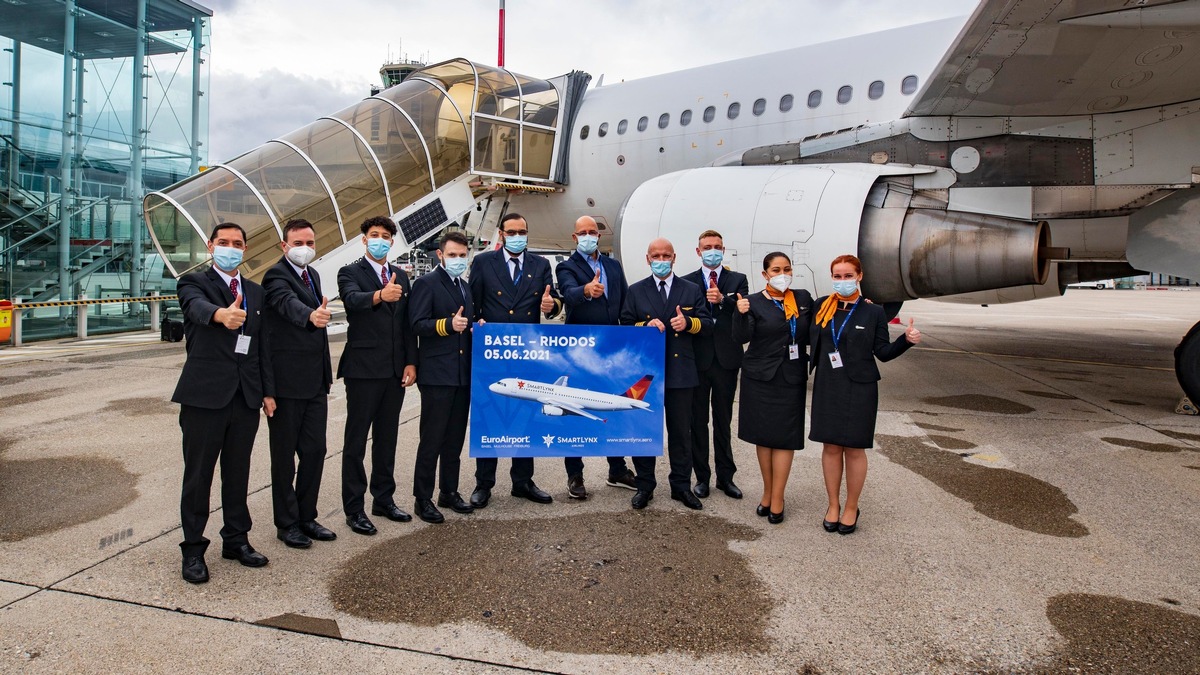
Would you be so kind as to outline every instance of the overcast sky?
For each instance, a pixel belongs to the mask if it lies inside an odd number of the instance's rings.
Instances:
[[[385,61],[404,57],[434,63],[457,57],[496,64],[498,0],[402,0],[198,0],[214,10],[211,45],[210,118],[210,162],[226,160],[369,96],[370,86],[379,82],[378,70]],[[708,0],[506,0],[506,67],[516,72],[544,79],[578,69],[610,83],[947,17],[970,15],[978,0],[743,0],[739,2]]]

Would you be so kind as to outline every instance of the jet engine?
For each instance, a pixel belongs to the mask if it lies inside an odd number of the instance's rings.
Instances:
[[[551,405],[543,404],[542,409],[542,414],[549,416],[561,416],[565,415],[565,411],[561,408]]]
[[[864,265],[863,290],[875,302],[893,302],[1047,283],[1052,259],[1066,256],[1065,250],[1052,248],[1048,223],[946,210],[946,203],[914,189],[915,177],[936,171],[925,167],[865,164],[810,165],[706,167],[664,175],[641,184],[623,205],[619,220],[620,251],[630,280],[649,274],[644,255],[649,241],[661,236],[673,241],[677,256],[677,272],[685,273],[699,266],[692,249],[701,231],[712,228],[723,234],[727,264],[748,275],[755,290],[763,288],[761,261],[768,252],[784,251],[794,263],[793,287],[809,289],[819,295],[830,292],[829,262],[839,254],[858,254]]]

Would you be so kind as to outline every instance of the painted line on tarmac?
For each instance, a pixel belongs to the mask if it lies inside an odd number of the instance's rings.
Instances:
[[[1122,368],[1168,372],[1174,372],[1173,368],[1114,363],[1035,356],[981,352],[957,349],[949,349],[922,347],[916,347],[913,351],[923,351],[983,357],[1009,358],[1072,364]]]

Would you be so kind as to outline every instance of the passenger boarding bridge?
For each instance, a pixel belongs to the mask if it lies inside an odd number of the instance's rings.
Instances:
[[[422,69],[395,86],[238,157],[145,197],[144,212],[154,242],[169,270],[178,277],[208,262],[206,242],[214,224],[233,221],[247,229],[248,239],[242,273],[256,281],[279,259],[283,225],[293,218],[305,218],[316,227],[319,271],[330,272],[362,255],[358,227],[367,217],[389,213],[400,228],[390,258],[411,248],[467,214],[485,193],[472,188],[480,181],[519,181],[523,185],[565,185],[570,126],[590,77],[578,71],[547,82],[457,58]]]

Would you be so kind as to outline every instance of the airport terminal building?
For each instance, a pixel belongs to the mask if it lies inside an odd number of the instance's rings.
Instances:
[[[148,234],[141,207],[143,196],[197,173],[207,160],[210,9],[189,0],[2,0],[0,6],[0,220],[0,298],[36,302],[92,298],[138,297],[174,291],[174,278],[166,272]],[[146,303],[116,303],[87,307],[91,333],[148,328],[151,320]],[[44,339],[74,334],[76,307],[49,307],[25,312],[23,322],[25,339]]]

